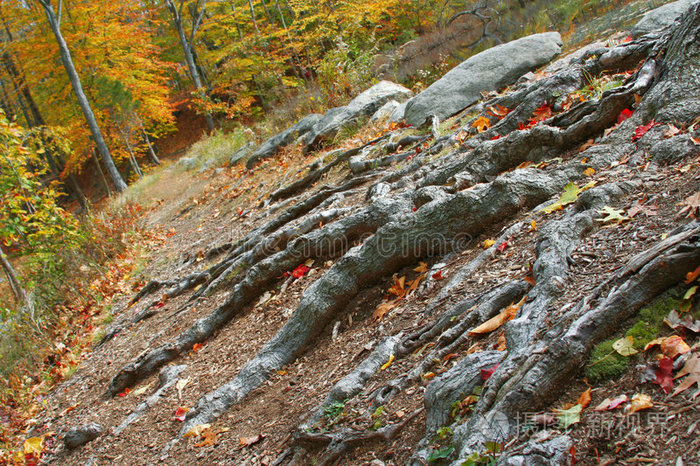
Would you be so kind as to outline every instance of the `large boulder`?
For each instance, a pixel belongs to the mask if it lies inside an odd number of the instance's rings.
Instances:
[[[389,81],[382,81],[362,93],[345,106],[329,109],[321,120],[317,122],[304,138],[304,144],[308,149],[323,141],[334,137],[341,128],[355,122],[362,117],[369,117],[387,102],[391,100],[403,101],[413,94],[410,90],[402,86]]]
[[[635,38],[653,31],[662,29],[670,25],[687,10],[690,6],[699,0],[679,0],[646,12],[642,18],[632,29],[630,35]]]
[[[266,141],[252,153],[246,164],[246,168],[251,169],[255,164],[264,159],[275,155],[280,148],[291,143],[297,138],[305,134],[318,122],[324,117],[320,114],[310,114],[303,118],[298,122],[289,128],[278,134],[270,138]]]
[[[407,123],[414,126],[421,126],[434,115],[442,120],[453,115],[481,99],[481,93],[496,90],[512,83],[526,73],[548,63],[561,53],[562,42],[560,34],[556,32],[549,32],[532,35],[493,47],[467,59],[419,94],[407,102],[404,117]]]

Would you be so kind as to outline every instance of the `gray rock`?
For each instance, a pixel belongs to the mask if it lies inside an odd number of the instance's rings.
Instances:
[[[405,110],[408,103],[408,101],[404,101],[406,102],[401,103],[394,111],[390,117],[389,119],[389,123],[398,122],[404,119],[405,114]]]
[[[247,143],[233,153],[229,161],[228,166],[231,167],[240,160],[241,160],[248,156],[252,152],[255,147],[255,143],[251,141]]]
[[[562,38],[556,31],[532,35],[494,47],[467,59],[419,94],[407,102],[404,116],[407,123],[414,126],[422,126],[433,114],[442,121],[478,101],[482,92],[492,91],[511,84],[526,73],[548,63],[561,53]]]
[[[678,0],[678,1],[667,4],[645,13],[641,20],[634,25],[630,32],[631,36],[635,38],[653,31],[659,30],[671,25],[676,19],[689,9],[690,6],[699,0]]]
[[[374,123],[387,120],[391,117],[395,110],[402,104],[395,100],[391,100],[386,103],[370,117],[370,123]]]
[[[304,138],[304,143],[307,148],[314,146],[322,141],[334,137],[341,128],[355,122],[358,118],[370,116],[390,100],[401,100],[412,95],[410,90],[402,86],[389,81],[382,81],[362,93],[345,106],[329,109],[321,120],[317,122]]]
[[[93,423],[86,424],[81,426],[75,427],[66,432],[64,436],[64,444],[67,449],[75,449],[95,439],[101,435],[104,429],[98,424],[93,422]]]
[[[324,117],[320,114],[310,114],[303,118],[298,122],[289,128],[265,141],[260,147],[252,153],[246,164],[246,168],[251,169],[257,162],[275,155],[280,148],[289,144],[302,135],[306,133],[318,122]]]

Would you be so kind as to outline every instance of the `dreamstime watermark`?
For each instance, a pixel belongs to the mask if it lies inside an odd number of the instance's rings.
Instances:
[[[430,256],[443,256],[451,252],[465,250],[473,240],[472,236],[466,233],[460,233],[456,235],[448,235],[438,232],[406,231],[396,232],[380,229],[377,233],[362,231],[366,227],[362,225],[351,226],[344,232],[336,232],[330,224],[328,230],[321,228],[307,232],[295,231],[283,231],[269,236],[249,237],[246,232],[234,226],[222,235],[221,241],[237,246],[245,245],[248,249],[256,249],[261,256],[268,257],[285,250],[292,258],[299,259],[325,257],[340,257],[352,248],[362,244],[380,258],[414,258]]]

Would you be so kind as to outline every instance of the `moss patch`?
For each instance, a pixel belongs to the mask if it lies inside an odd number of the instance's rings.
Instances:
[[[649,305],[641,309],[638,314],[639,319],[626,332],[623,336],[632,336],[635,341],[634,348],[640,351],[653,339],[658,337],[667,328],[663,322],[672,309],[677,309],[680,304],[680,299],[673,293],[668,293],[663,297],[656,300]],[[631,361],[637,356],[625,357],[620,355],[613,349],[612,345],[619,337],[601,342],[593,348],[586,370],[587,377],[592,381],[599,381],[623,374]]]

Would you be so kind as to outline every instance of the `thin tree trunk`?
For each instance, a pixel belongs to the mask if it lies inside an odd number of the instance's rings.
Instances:
[[[108,173],[114,184],[117,191],[121,192],[125,190],[127,186],[117,169],[90,105],[84,93],[80,79],[74,66],[70,52],[60,30],[60,24],[62,5],[62,0],[59,0],[59,7],[58,16],[55,12],[49,0],[37,0],[43,7],[48,21],[58,44],[62,62],[70,80],[80,106],[86,119],[94,140],[105,164]]]
[[[161,163],[149,138],[148,134],[143,126],[142,122],[139,122],[141,126],[141,130],[145,141],[149,150],[149,155],[152,162],[156,165],[160,165]]]
[[[22,287],[17,277],[16,271],[13,268],[4,252],[0,248],[0,263],[8,279],[11,288],[17,302],[23,305],[23,304],[28,303],[27,295],[25,291]]]
[[[92,155],[92,158],[100,175],[102,180],[108,196],[111,196],[111,189],[104,173],[102,169],[98,159],[95,151],[93,150],[91,151]]]
[[[130,155],[129,159],[133,169],[136,174],[139,178],[143,178],[143,173],[140,168],[138,164],[134,153],[131,145],[125,133],[121,127],[119,127],[120,133]]]

